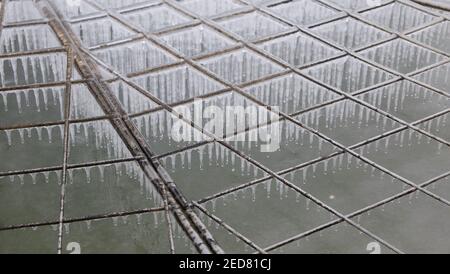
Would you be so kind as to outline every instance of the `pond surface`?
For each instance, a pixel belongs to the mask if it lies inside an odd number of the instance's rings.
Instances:
[[[114,116],[102,107],[82,72],[74,65],[68,64],[68,53],[33,0],[4,0],[1,4],[4,11],[0,33],[0,253],[72,253],[74,244],[84,253],[198,253],[172,211],[166,211],[167,196],[161,194],[141,167],[142,157],[132,152],[111,119],[129,119],[152,152],[153,158],[161,163],[185,199],[194,206],[196,215],[226,253],[372,253],[450,253],[450,33],[450,13],[423,7],[410,1],[326,0],[188,0],[166,1],[134,0],[49,0],[67,22],[76,38],[100,68],[100,79],[123,110],[125,118]],[[226,111],[227,107],[257,108],[264,119],[242,120],[231,116],[209,128],[212,115],[198,119],[195,115],[200,97],[202,109]],[[186,138],[178,139],[173,135],[176,126],[183,129]],[[121,21],[112,17],[101,7],[109,7],[119,14]],[[271,132],[271,140],[253,139],[263,132]],[[275,150],[265,150],[273,137],[277,137]],[[215,131],[231,125],[231,131]]]

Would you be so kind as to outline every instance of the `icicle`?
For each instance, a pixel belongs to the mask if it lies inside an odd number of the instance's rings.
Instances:
[[[119,217],[114,217],[112,218],[114,227],[117,227],[119,223]]]
[[[140,225],[142,224],[142,214],[137,214],[136,217],[137,224]]]
[[[306,198],[306,210],[309,211],[310,209],[311,200],[308,198]]]
[[[159,212],[157,212],[153,214],[154,218],[154,228],[158,228],[159,222]]]
[[[40,127],[36,127],[35,129],[37,133],[38,137],[38,140],[41,141],[42,141],[42,128]]]
[[[50,180],[50,172],[46,171],[44,172],[43,172],[45,183],[48,184]]]
[[[97,167],[99,171],[100,177],[100,181],[103,183],[105,181],[104,174],[105,170],[105,166],[104,165],[101,165],[97,166]]]
[[[4,92],[0,92],[0,95],[2,99],[4,107],[4,111],[7,112],[8,112],[8,101],[7,96],[8,98],[8,93]]]
[[[306,167],[302,169],[303,173],[302,171],[303,175],[303,184],[306,184],[307,180],[307,171],[308,167]]]
[[[52,133],[53,127],[44,127],[44,128],[46,131],[48,138],[48,142],[51,144],[53,142],[53,138]]]
[[[36,185],[37,181],[36,178],[37,174],[36,173],[33,173],[29,174],[32,180],[32,184],[35,185]]]
[[[7,143],[9,147],[10,146],[12,145],[12,139],[11,134],[13,133],[9,130],[5,130],[7,131],[4,131],[6,135],[7,139]]]
[[[25,181],[24,180],[24,174],[20,174],[16,176],[20,177],[19,178],[20,184],[23,185],[24,185]]]
[[[218,200],[214,199],[212,201],[211,199],[212,211],[214,213],[216,211],[217,201]]]
[[[252,201],[255,202],[256,200],[256,185],[253,185],[249,188],[251,189],[252,197]]]
[[[69,223],[65,223],[64,226],[65,229],[64,229],[67,235],[68,234],[70,233],[70,224]]]
[[[87,220],[86,223],[88,231],[92,230],[91,229],[92,221],[91,220]]]
[[[91,173],[90,175],[91,168],[89,167],[85,167],[83,168],[82,168],[85,174],[86,180],[86,181],[89,185],[91,181]]]
[[[72,169],[68,169],[68,180],[69,184],[73,184],[74,180],[73,182],[73,171]],[[59,172],[58,173],[59,175]]]

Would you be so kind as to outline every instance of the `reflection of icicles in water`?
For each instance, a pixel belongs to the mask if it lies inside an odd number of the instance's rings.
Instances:
[[[12,146],[14,144],[18,144],[19,140],[22,145],[31,143],[32,142],[36,142],[36,137],[39,142],[45,141],[49,143],[57,143],[58,141],[62,141],[63,136],[63,132],[64,126],[62,125],[51,125],[53,126],[48,126],[29,128],[24,128],[8,130],[4,130],[3,132],[6,137],[8,146]],[[0,136],[3,134],[0,130]]]
[[[19,179],[21,185],[23,185],[25,183],[24,178],[24,174],[19,174],[21,175],[17,175]]]
[[[129,113],[137,113],[153,109],[158,105],[152,101],[147,97],[142,94],[137,90],[136,90],[127,84],[121,81],[117,81],[111,84],[110,83],[111,90],[115,96],[119,99],[125,109]]]
[[[3,110],[4,112],[8,112],[8,97],[7,99],[8,94],[5,92],[0,92],[0,99],[2,100],[3,104]]]
[[[101,18],[101,19],[85,21],[80,23],[75,23],[71,24],[73,30],[78,36],[83,43],[88,47],[110,42],[114,40],[119,40],[130,36],[133,34],[128,29],[108,18]]]
[[[282,124],[281,146],[288,141],[288,143],[293,143],[297,145],[306,146],[308,145],[311,148],[317,148],[318,152],[322,153],[324,151],[329,151],[330,146],[331,144],[327,141],[319,136],[301,127],[294,123],[286,122]]]
[[[420,125],[421,128],[425,130],[438,136],[442,134],[449,134],[450,130],[449,131],[450,125],[450,114],[444,114],[446,115],[439,116],[431,120],[427,121]]]
[[[100,121],[94,121],[83,123],[75,123],[70,126],[70,143],[72,147],[82,145],[95,147],[98,150],[104,150],[109,158],[121,158],[129,156],[129,152],[127,148],[118,134],[109,121],[104,120]]]
[[[95,51],[95,55],[118,70],[119,72],[127,74],[157,67],[174,62],[176,59],[159,49],[149,42],[145,41],[138,41],[130,43],[118,45]]]
[[[240,175],[243,176],[256,179],[261,177],[264,173],[262,170],[252,163],[239,156],[224,146],[217,143],[211,143],[193,149],[184,151],[170,155],[161,159],[165,167],[170,171],[175,172],[179,170],[189,170],[193,169],[198,170],[211,170],[211,168],[217,167],[224,168]]]
[[[325,59],[331,56],[337,55],[340,52],[324,45],[317,40],[315,40],[308,36],[297,32],[297,33],[267,42],[262,45],[263,48],[276,56],[297,67],[316,61]],[[303,9],[297,9],[302,11]],[[295,8],[294,11],[298,11]]]
[[[49,184],[50,182],[58,184],[58,185],[61,184],[61,171],[57,170],[55,171],[46,171],[34,173],[25,174],[13,175],[9,176],[9,182],[14,184],[19,183],[20,185],[24,185],[25,183],[29,183],[33,185],[42,184],[42,183]]]
[[[202,65],[212,72],[226,80],[233,83],[243,83],[258,79],[269,74],[275,73],[280,71],[281,67],[275,64],[248,50],[242,49],[211,58],[204,61],[202,61]]]
[[[117,227],[119,224],[119,217],[112,217],[112,219],[114,227]]]
[[[291,199],[297,203],[303,202],[304,196],[297,192],[285,183],[275,179],[271,179],[266,181],[250,185],[242,189],[239,189],[214,199],[210,200],[203,205],[208,211],[215,212],[219,208],[227,207],[228,204],[232,204],[238,200],[246,200],[259,203],[266,199],[269,200],[277,199],[282,200]]]
[[[5,18],[5,22],[18,22],[32,20],[43,19],[40,13],[36,7],[34,1],[8,1],[8,4],[6,5]]]
[[[175,117],[170,114],[169,112],[165,111],[159,111],[146,115],[140,116],[134,119],[138,127],[144,135],[148,137],[159,138],[160,140],[167,139],[171,142],[173,138],[167,138],[171,131],[172,125],[175,121]]]
[[[91,94],[89,90],[86,85],[82,84],[78,84],[76,85],[72,85],[71,90],[71,119],[81,119],[95,117],[104,115],[104,113],[99,105]]]
[[[132,80],[136,83],[147,90],[166,103],[173,103],[192,98],[216,91],[222,88],[221,85],[188,66],[184,65],[182,66],[161,71],[157,73],[152,73],[137,77]]]
[[[290,187],[288,186],[284,183],[278,180],[275,180],[276,187],[275,185],[275,187],[279,194],[280,201],[288,197],[288,192],[289,194]]]
[[[289,181],[297,185],[305,185],[320,184],[331,181],[335,182],[344,175],[348,177],[349,172],[358,176],[371,177],[376,178],[384,182],[391,182],[396,185],[399,183],[394,177],[391,181],[387,177],[391,178],[389,175],[374,166],[362,161],[356,157],[348,153],[341,153],[341,154],[320,161],[288,173],[282,176]],[[335,195],[331,195],[329,199],[334,199]]]
[[[8,146],[11,146],[12,144],[12,139],[11,135],[12,131],[8,130],[6,130],[5,133],[7,138],[7,142]]]
[[[314,67],[306,70],[309,75],[317,79],[325,81],[326,83],[346,92],[353,92],[365,87],[372,86],[379,83],[384,82],[392,78],[392,75],[384,71],[364,63],[352,57],[344,57],[337,60],[320,65]]]
[[[4,87],[9,86],[28,84],[56,82],[65,80],[66,64],[66,57],[64,53],[51,53],[53,54],[41,55],[33,55],[10,58],[3,59],[0,65],[0,85]],[[31,75],[27,72],[32,71]]]
[[[54,33],[50,30],[48,26],[44,25],[37,25],[39,26],[15,27],[7,28],[3,29],[1,38],[0,42],[1,48],[1,52],[7,53],[16,52],[21,52],[34,50],[47,48],[56,47],[60,45]]]
[[[374,61],[383,63],[383,65],[404,73],[408,73],[414,71],[423,67],[428,66],[442,60],[443,56],[433,51],[423,48],[403,39],[396,39],[382,45],[373,47],[362,52],[362,56]],[[391,54],[395,54],[395,58],[390,58]]]
[[[361,95],[363,99],[372,105],[380,107],[389,112],[395,112],[406,111],[410,108],[420,105],[432,104],[436,110],[445,109],[450,105],[450,99],[443,96],[438,93],[434,92],[414,83],[407,81],[401,81]]]
[[[70,223],[64,223],[64,230],[66,233],[67,234],[71,233],[70,232]]]
[[[90,230],[91,230],[92,225],[92,221],[91,220],[87,220],[86,223],[88,232]]]
[[[156,205],[162,205],[163,203],[161,196],[152,183],[146,176],[139,165],[135,162],[122,162],[106,165],[101,165],[91,166],[74,169],[69,171],[68,183],[72,184],[76,183],[81,184],[85,183],[92,184],[104,184],[103,186],[107,188],[120,187],[121,184],[126,184],[132,188],[134,183],[134,187],[139,190],[140,193],[145,199],[154,201]]]
[[[292,74],[266,83],[260,84],[248,89],[249,93],[254,94],[265,103],[271,106],[279,106],[281,111],[288,113],[292,113],[301,109],[305,109],[335,98],[334,93],[328,91],[322,87],[300,77],[300,76]]]
[[[417,145],[419,145],[425,141],[429,144],[432,144],[434,150],[438,153],[443,149],[447,147],[443,145],[443,144],[434,140],[430,137],[420,133],[412,129],[406,129],[402,131],[379,140],[378,145],[377,142],[372,142],[368,144],[361,148],[362,154],[368,155],[377,151],[386,153],[391,153],[392,149],[405,148],[411,149]]]
[[[320,127],[329,130],[344,127],[362,128],[373,125],[375,127],[383,131],[394,128],[396,125],[395,121],[379,114],[372,110],[363,106],[347,100],[330,105],[315,111],[311,111],[304,114],[299,117],[301,122],[306,123],[316,129]]]

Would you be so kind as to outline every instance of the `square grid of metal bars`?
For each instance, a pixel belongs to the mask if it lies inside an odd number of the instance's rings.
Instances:
[[[448,13],[430,9],[407,0],[385,1],[347,0],[299,0],[295,1],[219,0],[152,1],[142,0],[57,0],[49,1],[7,0],[1,5],[0,52],[0,252],[72,252],[70,243],[79,242],[83,252],[131,252],[164,253],[208,252],[261,253],[369,252],[368,243],[378,242],[384,253],[447,252],[450,241],[450,180],[450,26]],[[203,126],[177,114],[177,106],[190,105],[199,97],[212,105],[256,105],[280,107],[282,138],[280,150],[269,155],[260,152],[261,143],[239,143],[227,136],[213,136],[206,131],[204,141],[175,143],[169,137],[172,124],[181,119],[199,131]],[[116,132],[121,121],[132,121],[151,150],[148,154],[132,153],[125,139]],[[104,84],[124,112],[105,111],[92,89]],[[44,10],[50,6],[75,36],[64,42]],[[77,54],[94,63],[99,73],[91,80],[75,64]],[[161,187],[141,166],[150,162],[162,181]],[[183,197],[174,198],[171,186]],[[250,128],[240,134],[252,134]]]

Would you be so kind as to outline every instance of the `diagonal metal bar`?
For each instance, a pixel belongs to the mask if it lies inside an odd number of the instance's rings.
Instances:
[[[435,1],[425,0],[410,0],[417,3],[423,5],[433,8],[439,9],[447,11],[450,11],[450,4],[440,3],[439,3]]]
[[[63,226],[65,203],[65,199],[66,187],[68,178],[67,173],[69,150],[70,149],[69,142],[69,135],[70,125],[69,121],[71,105],[71,83],[70,81],[72,76],[73,62],[73,54],[72,50],[69,45],[65,45],[67,48],[67,59],[66,80],[64,108],[64,118],[65,120],[64,125],[63,148],[63,165],[61,181],[60,206],[59,222],[58,231],[58,238],[57,253],[60,254],[62,253],[63,236]]]
[[[76,218],[63,219],[62,223],[65,224],[75,223],[85,221],[92,221],[96,220],[107,219],[115,217],[121,217],[135,215],[148,213],[160,211],[166,211],[165,207],[158,207],[154,208],[142,209],[136,210],[123,212],[119,212],[111,213],[100,215],[95,215]],[[53,220],[55,221],[42,222],[23,224],[8,226],[4,227],[0,227],[0,231],[16,230],[18,229],[38,227],[46,226],[51,225],[60,225],[60,220]]]

